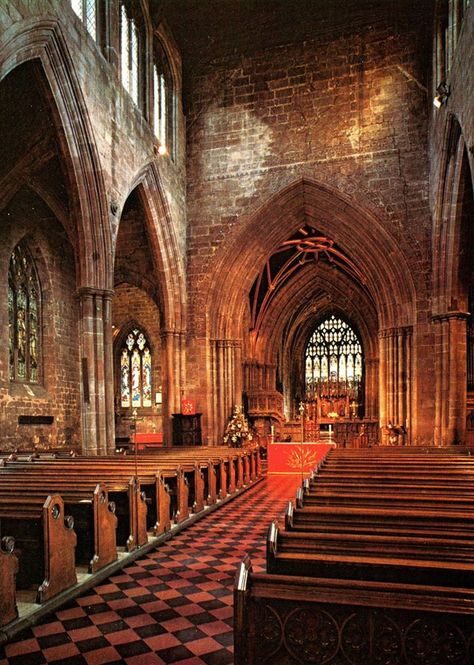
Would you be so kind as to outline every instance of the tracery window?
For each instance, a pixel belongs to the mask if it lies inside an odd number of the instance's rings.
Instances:
[[[140,106],[140,61],[141,37],[137,18],[131,11],[130,3],[121,3],[120,8],[120,72],[122,84],[130,95],[137,106]]]
[[[168,58],[162,45],[156,38],[154,44],[153,85],[153,97],[154,101],[153,114],[153,129],[155,134],[164,150],[170,153],[173,146],[174,120],[174,95],[173,80]]]
[[[70,0],[71,6],[73,10],[83,23],[85,25],[86,29],[96,42],[97,40],[97,17],[96,0]]]
[[[327,393],[327,386],[341,394],[355,389],[362,382],[363,366],[363,355],[360,341],[354,330],[342,319],[332,314],[318,326],[312,335],[307,346],[305,356],[305,379],[307,392],[318,394]]]
[[[24,242],[17,245],[12,253],[9,266],[8,283],[9,348],[9,372],[10,380],[26,383],[38,383],[40,379],[40,289],[38,277],[33,260]]]
[[[144,333],[138,328],[133,328],[126,337],[120,352],[120,402],[122,408],[139,408],[152,406],[152,356],[148,341]]]

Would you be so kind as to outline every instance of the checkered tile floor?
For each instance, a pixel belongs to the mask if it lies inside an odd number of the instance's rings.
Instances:
[[[86,595],[71,602],[47,620],[22,634],[16,641],[0,648],[0,665],[41,665],[45,663],[60,665],[100,665],[104,664],[157,665],[172,663],[183,665],[223,665],[233,663],[233,582],[237,566],[246,553],[250,554],[255,572],[265,568],[265,537],[270,521],[281,517],[288,499],[294,496],[299,479],[289,476],[279,476],[266,479],[234,500],[96,587]]]

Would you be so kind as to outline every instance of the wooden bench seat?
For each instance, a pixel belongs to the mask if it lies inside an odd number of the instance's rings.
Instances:
[[[208,472],[207,463],[193,460],[173,459],[158,460],[157,456],[153,455],[149,457],[140,455],[140,457],[108,457],[78,456],[71,460],[52,460],[44,461],[40,458],[32,460],[31,464],[38,468],[69,468],[68,462],[73,465],[74,471],[80,473],[91,472],[106,480],[111,477],[122,476],[127,473],[131,475],[138,473],[139,482],[143,487],[148,486],[146,490],[155,496],[154,484],[157,474],[166,480],[175,499],[172,509],[174,514],[175,521],[180,522],[189,517],[189,509],[200,510],[204,505],[204,488],[199,470]],[[208,483],[209,487],[208,498],[209,502],[216,502],[216,484],[212,467],[209,472]],[[185,476],[192,486],[193,504],[188,507],[189,492],[185,484]],[[11,468],[14,464],[17,468],[21,463],[17,461],[6,461],[6,468]],[[164,529],[157,529],[160,534]]]
[[[17,490],[16,496],[0,495],[0,517],[2,532],[14,538],[16,550],[20,555],[20,563],[17,578],[17,588],[36,588],[36,602],[41,603],[73,585],[77,582],[75,563],[76,536],[73,517],[65,515],[63,500],[59,494],[54,494],[30,497]]]
[[[77,484],[82,483],[89,487],[94,488],[98,480],[106,486],[110,500],[114,502],[116,508],[117,524],[117,544],[124,547],[130,551],[148,542],[147,525],[147,511],[146,496],[139,480],[134,476],[129,476],[127,472],[117,471],[110,468],[102,468],[100,472],[91,465],[89,468],[83,467],[80,471],[74,466],[72,460],[56,460],[49,462],[36,462],[32,463],[16,462],[8,462],[7,466],[0,469],[0,488],[5,477],[18,478],[19,483],[26,482],[28,478],[36,478],[47,491],[54,491],[48,488],[58,487],[67,490]],[[154,477],[146,480],[155,486],[158,480]]]
[[[3,536],[0,540],[0,627],[1,627],[12,621],[18,616],[18,612],[16,600],[16,577],[18,570],[18,558],[14,553],[15,545],[15,541],[13,537],[9,536]]]
[[[46,491],[60,494],[64,502],[66,512],[73,517],[76,531],[79,535],[76,551],[76,564],[86,564],[90,573],[96,572],[117,559],[117,549],[116,540],[117,520],[115,503],[109,500],[107,488],[102,484],[94,485],[93,481],[76,480],[72,486],[69,479],[57,479],[46,487],[43,479],[36,477],[0,477],[0,496],[14,498],[18,496],[18,488],[20,481],[23,491],[30,497],[44,497]],[[18,506],[15,510],[13,517],[21,513],[22,507]]]
[[[323,530],[350,533],[426,534],[427,537],[447,535],[451,538],[458,538],[463,539],[471,537],[474,532],[474,514],[451,511],[448,515],[441,516],[437,510],[405,509],[392,509],[388,511],[384,508],[369,508],[340,506],[332,507],[294,507],[293,503],[289,502],[285,516],[285,529],[290,530],[308,531],[315,530]]]
[[[350,482],[342,480],[307,482],[305,486],[306,493],[319,495],[323,493],[343,495],[347,494],[356,495],[360,492],[368,492],[376,494],[393,491],[397,496],[412,495],[442,497],[448,495],[462,497],[462,496],[474,499],[474,483],[470,482],[462,483],[464,482],[453,483],[447,482],[429,483],[425,483],[414,478],[411,484],[408,480],[388,485],[381,481],[370,480],[364,481],[351,480]]]
[[[470,542],[461,541],[462,547],[457,543],[456,549],[452,551],[438,543],[436,544],[428,539],[424,545],[419,539],[416,544],[409,545],[410,538],[402,540],[395,537],[373,537],[361,534],[358,542],[348,534],[334,534],[332,538],[327,534],[321,534],[319,539],[308,533],[288,532],[280,533],[278,527],[273,523],[270,528],[267,540],[267,573],[288,574],[345,579],[359,579],[403,583],[415,583],[444,586],[464,586],[470,588],[474,586],[474,552]]]
[[[474,499],[469,496],[449,496],[445,497],[425,495],[420,496],[416,493],[400,495],[394,491],[380,492],[376,494],[362,491],[344,494],[321,491],[304,494],[304,505],[329,505],[333,506],[340,505],[374,506],[395,507],[409,507],[430,508],[438,510],[442,513],[452,510],[474,511]]]

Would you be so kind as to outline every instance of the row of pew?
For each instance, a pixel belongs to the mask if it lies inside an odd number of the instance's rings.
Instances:
[[[0,629],[18,618],[18,593],[25,592],[35,603],[40,604],[75,586],[78,580],[78,571],[97,573],[118,560],[120,553],[134,552],[149,543],[149,538],[167,534],[176,525],[181,525],[193,514],[203,513],[207,507],[236,494],[259,478],[261,474],[259,449],[237,449],[225,447],[164,449],[149,454],[101,457],[94,456],[28,455],[17,454],[0,456]]]
[[[295,501],[288,504],[283,528],[275,521],[270,526],[267,539],[267,572],[254,575],[248,557],[240,565],[234,589],[235,665],[261,663],[333,663],[419,665],[470,664],[474,661],[474,460],[467,451],[458,448],[421,450],[402,448],[380,448],[371,450],[333,449],[298,491]]]

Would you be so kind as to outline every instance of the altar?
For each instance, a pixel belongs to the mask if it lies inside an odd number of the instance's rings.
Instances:
[[[320,460],[324,458],[327,453],[336,444],[328,442],[309,442],[275,442],[269,443],[267,448],[268,470],[268,475],[297,474],[308,474],[314,469]]]

